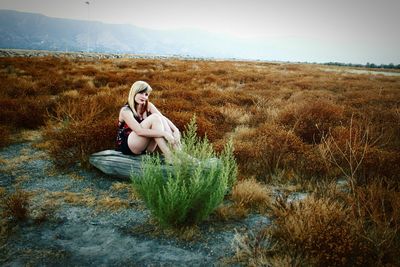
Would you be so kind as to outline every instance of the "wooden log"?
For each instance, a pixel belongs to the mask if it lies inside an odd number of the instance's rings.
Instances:
[[[141,163],[144,155],[139,155],[135,156],[131,155],[125,155],[118,151],[112,150],[105,150],[93,154],[90,156],[89,161],[91,164],[103,172],[107,174],[119,177],[128,178],[130,177],[131,172],[133,172],[140,175],[142,172],[141,167]]]
[[[89,159],[89,162],[104,173],[115,176],[125,178],[129,178],[132,172],[140,176],[142,173],[141,165],[144,155],[125,155],[118,151],[112,150],[105,150],[92,154]],[[213,166],[217,166],[221,163],[219,159],[215,158],[211,158],[202,162],[204,168],[210,168]],[[169,166],[163,165],[165,171]]]

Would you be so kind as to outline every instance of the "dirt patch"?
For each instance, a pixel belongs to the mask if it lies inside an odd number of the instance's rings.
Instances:
[[[3,235],[0,254],[2,266],[39,265],[97,266],[210,266],[223,264],[224,260],[234,254],[231,244],[235,233],[260,229],[262,225],[270,224],[268,218],[254,214],[241,221],[223,222],[209,220],[197,228],[193,238],[188,241],[166,234],[153,223],[149,212],[132,191],[128,181],[118,180],[95,171],[83,170],[77,167],[64,173],[56,171],[50,158],[46,153],[36,148],[37,140],[29,140],[22,143],[12,145],[0,151],[0,185],[6,192],[14,192],[17,188],[30,193],[29,206],[30,217],[28,221],[12,225]]]

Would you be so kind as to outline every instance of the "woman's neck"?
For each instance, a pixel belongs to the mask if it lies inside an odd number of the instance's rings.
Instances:
[[[144,105],[142,104],[137,104],[136,109],[137,112],[139,116],[142,116],[145,111],[144,109]]]

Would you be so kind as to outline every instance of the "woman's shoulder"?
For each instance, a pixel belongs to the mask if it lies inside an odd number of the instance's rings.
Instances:
[[[121,117],[128,116],[131,114],[133,114],[132,110],[131,109],[128,105],[124,105],[124,106],[120,108],[119,116],[121,120]]]
[[[148,102],[148,104],[147,111],[153,113],[158,109],[156,107],[153,103],[149,102]]]
[[[126,104],[120,108],[120,112],[131,111],[133,110],[128,106],[130,105]]]

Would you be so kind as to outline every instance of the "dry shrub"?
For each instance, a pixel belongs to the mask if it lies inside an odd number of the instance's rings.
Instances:
[[[37,87],[44,91],[48,95],[56,95],[61,93],[72,88],[73,88],[73,81],[69,76],[65,76],[61,74],[59,74],[53,71],[52,73],[47,73],[47,75],[45,76],[40,77],[40,79],[37,83]]]
[[[88,86],[89,78],[85,76],[78,76],[73,82],[72,88],[75,90],[81,90]]]
[[[105,87],[108,83],[110,79],[109,75],[107,74],[101,73],[97,73],[93,80],[93,83],[96,88]]]
[[[244,206],[237,205],[234,203],[226,203],[221,205],[213,212],[213,214],[214,218],[221,221],[226,221],[239,220],[243,219],[247,217],[250,211],[249,209],[244,207]]]
[[[133,83],[139,80],[143,80],[147,82],[151,82],[150,81],[146,81],[142,74],[137,72],[133,70],[126,70],[128,71],[118,72],[117,73],[118,81],[120,85],[123,85],[129,88],[131,87]],[[153,89],[155,88],[152,85]]]
[[[231,265],[235,265],[235,263],[241,263],[241,265],[254,267],[259,266],[298,266],[293,264],[279,265],[271,265],[269,254],[269,248],[265,244],[266,242],[264,236],[257,234],[250,230],[245,233],[236,233],[232,241],[232,246],[235,253],[232,259],[228,262],[229,266]]]
[[[29,216],[29,194],[26,192],[21,190],[17,190],[13,193],[9,194],[2,194],[1,199],[2,218],[5,218],[8,222],[9,220],[22,221],[26,221]]]
[[[291,132],[286,130],[279,126],[265,123],[256,128],[239,131],[234,138],[235,155],[241,168],[241,171],[247,175],[254,175],[264,180],[268,180],[268,177],[278,171],[290,168],[296,168],[299,157],[302,153],[304,145],[298,137]]]
[[[182,131],[187,124],[189,123],[193,116],[193,113],[188,111],[160,111],[164,114],[173,122],[180,131]]]
[[[185,112],[192,112],[194,107],[192,102],[184,99],[179,99],[178,101],[174,101],[162,99],[157,98],[153,101],[155,102],[152,101],[156,106],[162,113],[165,113],[170,111]]]
[[[75,69],[71,72],[69,72],[73,75],[93,76],[95,76],[97,74],[98,70],[92,66],[86,66],[84,67]]]
[[[63,92],[61,95],[67,98],[78,98],[79,96],[79,92],[76,90],[70,90]]]
[[[317,195],[323,198],[332,199],[343,204],[348,212],[347,224],[352,227],[353,235],[357,236],[362,245],[368,251],[362,257],[367,266],[398,266],[400,262],[398,255],[400,248],[400,193],[396,184],[384,179],[376,179],[368,185],[354,186],[354,192],[349,192],[347,188],[340,188],[336,183],[332,183],[315,188]]]
[[[218,76],[217,76],[213,74],[210,74],[208,75],[203,78],[203,82],[204,84],[219,83],[221,81]]]
[[[231,199],[237,206],[252,210],[263,212],[267,209],[267,204],[271,202],[270,196],[271,194],[264,184],[263,185],[254,179],[247,179],[236,182],[238,183],[233,187],[231,195]]]
[[[189,101],[193,103],[194,102],[198,103],[202,98],[201,93],[197,91],[181,90],[173,89],[175,90],[162,91],[160,98],[166,100],[171,99],[174,101],[172,102],[179,101],[182,99]]]
[[[153,60],[144,59],[140,59],[135,61],[135,68],[138,69],[152,70],[156,70],[158,67],[157,62]]]
[[[400,182],[398,179],[400,172],[400,151],[389,151],[376,147],[367,147],[364,157],[357,174],[359,182],[364,183],[368,183],[375,180],[379,177],[384,177],[392,181],[397,183],[400,189]]]
[[[2,135],[0,139],[0,149],[9,145],[12,141],[12,131],[10,127],[6,126],[0,125],[0,131]]]
[[[239,106],[246,107],[254,104],[256,98],[250,93],[237,90],[226,90],[221,88],[221,86],[212,86],[208,85],[207,87],[201,90],[197,90],[197,98],[194,98],[195,103],[203,102],[208,104],[208,105],[220,107],[227,104],[234,104]]]
[[[62,167],[67,167],[79,161],[84,166],[88,166],[88,159],[91,153],[106,149],[114,148],[115,144],[118,107],[115,107],[115,102],[119,101],[119,95],[111,95],[112,91],[104,91],[104,93],[99,93],[95,96],[90,97],[70,98],[66,98],[65,102],[60,102],[55,109],[55,114],[52,119],[48,124],[45,131],[45,138],[53,144],[48,150],[53,157],[57,166]]]
[[[277,198],[276,202],[271,205],[272,213],[275,219],[271,228],[266,228],[264,233],[266,238],[275,244],[275,253],[287,255],[295,259],[303,258],[305,266],[362,266],[367,262],[365,256],[369,251],[357,232],[350,223],[351,210],[343,204],[333,200],[327,199],[319,199],[314,196],[310,196],[304,200],[297,202],[288,202],[283,198]]]
[[[108,71],[105,73],[101,72],[96,74],[93,80],[93,83],[96,88],[99,88],[107,86],[111,87],[115,87],[121,84],[121,80],[118,74],[114,71]]]
[[[60,128],[61,129],[48,128],[45,134],[46,138],[51,139],[52,145],[49,149],[49,151],[55,161],[56,165],[60,167],[68,167],[79,161],[83,167],[89,167],[88,159],[91,153],[106,149],[114,148],[115,143],[116,127],[115,121],[113,117],[103,118],[95,121],[85,121],[69,123],[68,125]]]
[[[311,103],[308,102],[291,106],[284,110],[279,115],[278,122],[286,127],[293,130],[303,141],[312,144],[321,142],[321,138],[327,134],[332,127],[339,125],[344,118],[343,108],[333,103],[319,100]]]
[[[235,125],[246,124],[249,122],[251,117],[250,112],[247,111],[243,108],[239,106],[233,105],[228,104],[220,108],[219,110],[226,119],[227,119],[228,123]]]
[[[338,168],[344,176],[351,180],[355,184],[364,184],[374,180],[380,177],[384,177],[399,185],[397,177],[400,170],[398,163],[400,160],[400,153],[395,150],[389,150],[378,147],[375,140],[369,137],[369,130],[359,125],[355,125],[351,122],[349,127],[337,127],[333,129],[329,135],[325,138],[320,146],[321,154],[324,159],[330,162],[332,166]]]
[[[281,106],[284,105],[280,99],[279,100],[275,99],[268,99],[271,97],[266,97],[268,98],[259,99],[255,104],[255,105],[250,108],[250,110],[252,117],[250,123],[251,126],[257,126],[261,123],[270,122],[270,123],[274,123],[281,109]]]
[[[21,77],[9,76],[5,76],[0,78],[1,93],[2,97],[16,99],[26,97],[31,97],[44,94],[44,90],[42,88],[38,88],[36,84],[31,77]]]
[[[301,157],[299,157],[300,162],[296,171],[302,176],[303,180],[311,180],[314,178],[322,179],[320,178],[328,178],[332,179],[337,177],[338,173],[337,170],[332,163],[324,159],[324,157],[320,155],[324,152],[320,145],[316,146],[308,145],[304,145],[304,151]]]
[[[218,108],[210,106],[206,106],[201,109],[196,109],[196,113],[198,118],[202,119],[211,123],[211,126],[206,132],[207,135],[212,142],[225,136],[225,134],[231,132],[232,130],[235,126],[235,124],[229,123],[229,122],[224,115],[225,114],[222,114]]]
[[[163,112],[176,126],[176,127],[182,131],[186,128],[185,127],[190,121],[193,117],[193,116],[197,116],[196,117],[197,131],[198,136],[202,138],[207,137],[208,140],[212,142],[216,139],[221,136],[219,132],[217,132],[215,128],[213,123],[203,117],[205,116],[201,114],[200,113],[198,117],[197,114],[192,112],[173,112],[175,111],[170,112],[166,111],[168,112]]]
[[[0,110],[0,124],[12,126],[18,128],[24,128],[33,129],[38,127],[44,125],[47,118],[47,112],[53,108],[54,102],[53,100],[46,96],[40,96],[40,97],[16,99],[0,99],[0,106],[2,107]]]
[[[373,265],[371,266],[398,266],[400,263],[400,259],[397,254],[400,250],[400,193],[396,187],[389,184],[385,181],[375,181],[368,185],[356,188],[354,197],[348,199],[348,204],[352,207],[353,217],[350,223],[356,226],[360,236],[362,237],[369,250],[369,255],[366,256]]]
[[[255,72],[251,70],[249,71],[234,73],[236,74],[232,77],[234,81],[235,81],[241,84],[246,84],[258,82],[262,81],[266,78],[265,77],[263,74]]]
[[[120,69],[124,69],[131,68],[133,65],[131,61],[124,59],[117,61],[114,63],[117,68]]]
[[[202,116],[198,115],[200,116],[196,116],[197,129],[197,133],[199,137],[207,137],[207,139],[211,142],[212,142],[221,137],[224,133],[219,131],[218,130],[212,122]],[[193,116],[193,113],[190,115]]]

